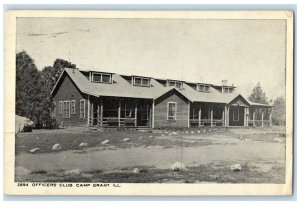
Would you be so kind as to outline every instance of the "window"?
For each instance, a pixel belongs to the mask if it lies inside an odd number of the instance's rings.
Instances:
[[[132,83],[136,86],[138,86],[149,87],[150,85],[150,79],[148,78],[138,77],[134,77],[134,83]]]
[[[63,110],[63,102],[61,101],[59,101],[59,107],[58,114],[62,114]]]
[[[223,87],[223,93],[232,93],[233,89],[229,87]]]
[[[239,107],[233,107],[233,120],[235,121],[239,121]]]
[[[209,92],[210,90],[210,85],[198,84],[198,91],[203,92]]]
[[[112,75],[108,73],[92,73],[92,82],[108,83],[111,83],[112,81]]]
[[[70,101],[64,101],[63,104],[63,118],[70,118]]]
[[[182,89],[183,85],[183,83],[179,81],[176,81],[168,80],[168,84],[167,82],[168,86],[174,86],[179,89]]]
[[[85,100],[83,99],[81,100],[80,101],[80,118],[85,118]]]
[[[72,100],[71,103],[71,114],[75,114],[75,100]]]
[[[177,110],[176,106],[176,102],[168,102],[168,106],[167,117],[168,120],[176,120],[176,108]]]

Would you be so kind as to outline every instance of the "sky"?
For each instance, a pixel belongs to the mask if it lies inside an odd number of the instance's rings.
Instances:
[[[268,98],[273,100],[277,97],[285,94],[285,56],[286,22],[282,20],[219,20],[179,19],[108,19],[52,18],[17,18],[17,52],[25,50],[34,60],[40,71],[43,67],[53,65],[55,59],[60,58],[70,61],[83,70],[93,70],[132,75],[139,75],[160,78],[217,84],[221,84],[221,80],[226,79],[230,85],[234,84],[237,88],[237,92],[248,96],[259,81]]]

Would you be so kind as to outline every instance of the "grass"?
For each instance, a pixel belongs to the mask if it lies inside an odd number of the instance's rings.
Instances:
[[[59,143],[62,147],[61,151],[66,150],[84,150],[86,147],[79,147],[79,144],[84,142],[88,144],[87,147],[91,147],[102,146],[112,145],[118,148],[124,148],[142,146],[163,146],[164,148],[168,148],[176,146],[202,146],[211,144],[211,142],[198,140],[194,142],[180,142],[180,135],[174,136],[168,136],[165,133],[165,137],[161,137],[161,133],[153,133],[133,131],[123,131],[89,132],[79,132],[81,131],[73,133],[59,133],[55,132],[53,133],[49,132],[41,133],[41,132],[26,134],[17,134],[16,141],[16,155],[22,152],[28,152],[34,148],[40,148],[39,153],[46,153],[53,152],[51,147],[55,144]],[[109,138],[109,143],[106,145],[100,143]],[[125,137],[131,139],[127,142],[122,141]],[[175,140],[170,140],[169,137],[173,138]],[[154,136],[151,139],[150,136]]]

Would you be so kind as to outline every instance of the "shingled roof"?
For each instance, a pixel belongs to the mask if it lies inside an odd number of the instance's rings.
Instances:
[[[144,87],[134,86],[123,77],[117,74],[113,74],[113,83],[111,84],[90,82],[88,78],[78,69],[69,68],[65,68],[59,79],[57,83],[52,90],[51,95],[57,89],[59,81],[63,75],[67,74],[81,92],[87,94],[92,95],[98,97],[102,96],[119,97],[137,98],[152,99],[156,99],[161,96],[174,89],[185,97],[192,102],[201,102],[220,103],[227,104],[240,95],[242,97],[251,105],[262,106],[271,106],[264,104],[254,103],[244,98],[241,94],[233,93],[222,94],[217,90],[213,87],[210,88],[210,92],[199,92],[192,88],[185,82],[183,82],[183,88],[179,89],[174,87],[166,87],[153,78],[151,78],[150,87]]]

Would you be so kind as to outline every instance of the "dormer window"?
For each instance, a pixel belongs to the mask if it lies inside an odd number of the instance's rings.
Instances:
[[[222,89],[222,93],[232,93],[233,92],[233,88],[231,87],[227,87],[223,86]]]
[[[146,87],[150,87],[150,80],[149,78],[141,77],[134,77],[133,80],[133,85],[138,86]]]
[[[112,83],[112,74],[108,73],[99,73],[93,72],[92,75],[92,82],[107,83]]]
[[[202,84],[198,84],[197,86],[197,90],[201,92],[209,92],[210,90],[210,85]]]
[[[168,86],[173,86],[179,89],[182,89],[183,87],[183,82],[179,81],[168,80],[167,83]]]

